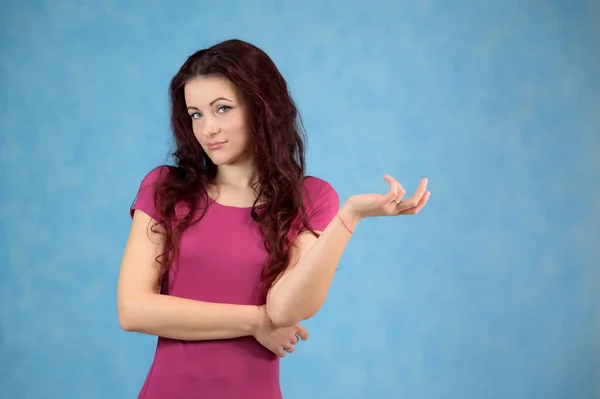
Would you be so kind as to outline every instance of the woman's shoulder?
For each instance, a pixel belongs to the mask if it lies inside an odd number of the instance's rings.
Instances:
[[[185,169],[179,167],[165,164],[154,167],[148,172],[146,174],[142,179],[140,185],[140,189],[150,189],[155,190],[159,187],[168,182],[171,184],[175,184],[175,182],[182,182],[186,181]]]
[[[156,220],[160,220],[160,217],[156,211],[154,198],[157,188],[161,180],[168,174],[170,166],[162,165],[152,169],[143,177],[133,203],[130,209],[130,214],[133,218],[135,208],[141,210]]]
[[[305,194],[311,197],[326,193],[336,193],[336,191],[330,182],[322,178],[314,176],[306,176],[304,179],[302,184]]]
[[[168,165],[160,165],[155,167],[148,172],[147,173],[142,180],[142,185],[144,186],[151,185],[155,185],[159,180],[163,179],[172,171],[174,171],[175,167]]]
[[[303,190],[304,202],[309,208],[323,206],[335,206],[339,205],[339,200],[338,193],[330,182],[322,178],[314,176],[306,176],[303,181]]]
[[[332,187],[331,183],[328,181],[322,178],[315,176],[314,176],[308,175],[310,176],[305,176],[303,182],[303,187],[308,190],[321,190],[324,188],[328,187]]]
[[[303,181],[303,202],[306,208],[309,224],[312,229],[318,231],[323,231],[332,220],[339,208],[340,202],[338,194],[329,181],[315,176],[306,176]],[[298,232],[304,230],[304,226],[301,225],[294,231]]]

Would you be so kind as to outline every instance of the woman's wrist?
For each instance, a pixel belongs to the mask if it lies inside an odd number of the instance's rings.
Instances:
[[[251,306],[252,310],[252,315],[250,325],[250,335],[255,336],[257,332],[261,330],[270,320],[267,313],[265,304],[261,306]]]
[[[343,223],[347,229],[350,229],[353,233],[358,223],[362,218],[352,207],[348,202],[342,205],[338,212],[338,216],[341,218]]]

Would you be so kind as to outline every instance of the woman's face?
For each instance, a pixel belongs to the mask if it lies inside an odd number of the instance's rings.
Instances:
[[[188,113],[192,121],[194,135],[208,156],[215,165],[233,164],[252,161],[253,157],[251,141],[251,130],[248,123],[247,106],[243,95],[231,81],[221,76],[203,76],[192,79],[185,85],[184,92]]]

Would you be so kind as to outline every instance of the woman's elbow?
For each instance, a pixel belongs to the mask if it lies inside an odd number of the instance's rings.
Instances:
[[[269,317],[273,325],[278,328],[290,327],[294,326],[299,323],[300,320],[294,317],[290,317],[289,315],[282,315],[275,313],[271,315],[269,315]]]
[[[130,301],[119,301],[117,310],[118,316],[118,321],[121,329],[127,332],[135,332],[138,330],[136,326],[136,321],[134,315],[133,307]]]
[[[120,315],[119,314],[119,319],[118,317],[120,327],[123,331],[128,332],[134,332],[136,331],[131,322],[127,319]]]
[[[302,311],[304,312],[296,311],[279,309],[276,307],[274,307],[273,311],[268,312],[269,318],[274,326],[281,328],[294,326],[304,320],[310,319],[312,317],[316,314],[316,311]]]

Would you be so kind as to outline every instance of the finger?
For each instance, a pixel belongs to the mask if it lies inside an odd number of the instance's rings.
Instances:
[[[281,347],[278,347],[274,349],[273,348],[272,352],[277,355],[277,356],[281,358],[285,357],[286,353]]]
[[[416,208],[420,203],[423,197],[426,192],[427,186],[427,178],[423,178],[413,196],[405,200],[400,204],[398,204],[398,210],[402,212],[411,209]]]
[[[390,189],[388,193],[389,201],[390,202],[395,199],[398,199],[401,193],[401,186],[392,176],[385,174],[384,179],[390,185]]]
[[[427,203],[431,194],[428,190],[423,196],[421,200],[416,207],[408,209],[405,210],[399,213],[399,215],[414,214],[415,215],[419,213]]]
[[[422,208],[426,205],[428,201],[430,196],[430,192],[428,191],[427,190],[423,196],[423,197],[419,203],[419,205],[415,208],[414,213],[415,214],[419,213]]]
[[[292,339],[289,341],[294,345],[296,345],[299,341],[300,337],[298,335],[294,335]]]
[[[418,187],[413,197],[417,197],[420,202],[421,199],[425,194],[427,190],[427,186],[428,180],[427,178],[422,178]]]
[[[295,348],[290,342],[288,345],[282,348],[284,351],[290,354],[294,352]]]
[[[405,195],[406,191],[399,182],[389,175],[385,175],[384,178],[390,185],[390,190],[386,198],[390,204],[393,200],[399,201]]]
[[[297,336],[304,341],[305,341],[309,338],[309,334],[307,330],[305,328],[298,324],[297,326],[296,333]]]

